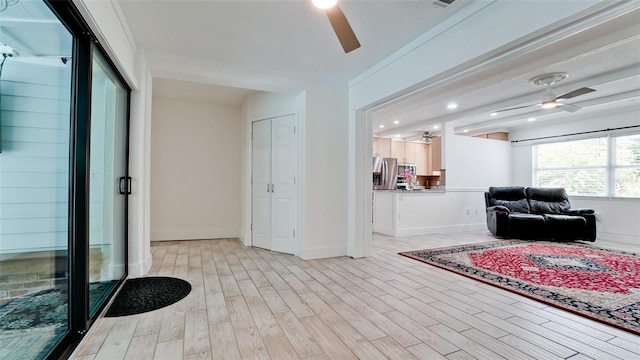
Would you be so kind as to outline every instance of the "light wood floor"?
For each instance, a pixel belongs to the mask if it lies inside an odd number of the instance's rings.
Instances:
[[[339,359],[625,359],[640,359],[640,337],[629,333],[401,256],[396,252],[494,240],[485,231],[460,234],[419,236],[403,238],[375,236],[373,257],[362,259],[338,258],[304,261],[296,257],[243,246],[238,240],[208,240],[152,243],[153,267],[149,275],[175,276],[189,281],[194,289],[188,297],[169,307],[149,313],[119,318],[102,318],[77,352],[76,359]],[[596,246],[625,247],[599,241]]]

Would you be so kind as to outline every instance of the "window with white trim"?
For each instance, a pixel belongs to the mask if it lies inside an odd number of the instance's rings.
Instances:
[[[640,198],[640,134],[602,137],[534,145],[534,185],[540,187],[564,187],[569,195],[588,196],[617,197],[635,197]]]

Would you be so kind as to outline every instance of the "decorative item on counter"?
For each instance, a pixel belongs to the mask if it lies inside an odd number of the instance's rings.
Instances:
[[[406,183],[406,190],[413,190],[415,186],[416,177],[414,173],[411,169],[406,169],[404,172],[399,175],[399,177],[403,178]]]

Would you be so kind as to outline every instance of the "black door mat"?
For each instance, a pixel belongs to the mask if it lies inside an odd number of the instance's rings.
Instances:
[[[143,278],[127,279],[123,286],[105,315],[107,317],[114,317],[131,315],[143,313],[159,309],[170,305],[177,302],[187,296],[191,290],[191,285],[186,281],[181,279],[169,277],[141,277]]]

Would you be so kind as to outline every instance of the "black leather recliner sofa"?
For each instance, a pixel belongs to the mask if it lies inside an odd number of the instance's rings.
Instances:
[[[596,241],[596,226],[595,211],[591,209],[572,209],[565,188],[490,187],[489,191],[485,193],[487,224],[489,231],[495,236],[501,238],[509,238],[564,241],[579,240]]]

